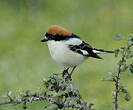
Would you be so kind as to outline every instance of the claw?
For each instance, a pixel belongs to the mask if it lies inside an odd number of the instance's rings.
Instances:
[[[62,73],[62,75],[63,79],[66,75],[69,75],[69,71],[68,73],[69,68],[65,69]]]

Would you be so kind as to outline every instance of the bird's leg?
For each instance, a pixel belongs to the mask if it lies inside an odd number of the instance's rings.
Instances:
[[[69,71],[68,73],[69,68],[69,66],[67,69],[66,67],[62,73],[62,76],[64,79],[65,75],[69,75]]]
[[[71,76],[74,70],[75,70],[76,66],[74,66],[70,74]]]
[[[68,78],[71,79],[72,74],[76,67],[75,65],[72,69],[72,70],[69,74]]]

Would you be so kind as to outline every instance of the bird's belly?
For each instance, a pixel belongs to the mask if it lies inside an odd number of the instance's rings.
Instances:
[[[68,47],[60,44],[56,49],[56,47],[51,49],[52,48],[48,48],[50,49],[50,53],[53,59],[58,63],[64,66],[73,67],[78,65],[82,63],[86,58],[83,56],[70,50],[69,49]],[[57,44],[56,45],[57,47]]]
[[[69,52],[65,51],[62,53],[63,52],[59,53],[61,52],[55,53],[55,55],[53,57],[54,60],[60,64],[64,66],[70,66],[71,67],[76,66],[82,63],[85,59],[82,55],[75,53],[69,50],[67,51]]]

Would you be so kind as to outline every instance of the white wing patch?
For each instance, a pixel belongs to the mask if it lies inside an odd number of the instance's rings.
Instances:
[[[72,38],[70,39],[66,41],[65,42],[64,40],[65,44],[70,45],[80,45],[82,42],[83,41],[78,38]]]
[[[85,50],[80,50],[83,54],[84,55],[88,55],[89,53]]]

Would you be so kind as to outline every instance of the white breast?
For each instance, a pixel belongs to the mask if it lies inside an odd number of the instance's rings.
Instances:
[[[48,44],[49,50],[52,57],[56,62],[64,66],[68,66],[71,67],[76,66],[82,63],[85,59],[85,57],[81,55],[70,50],[69,49],[67,44],[62,41],[49,41],[47,42]]]

